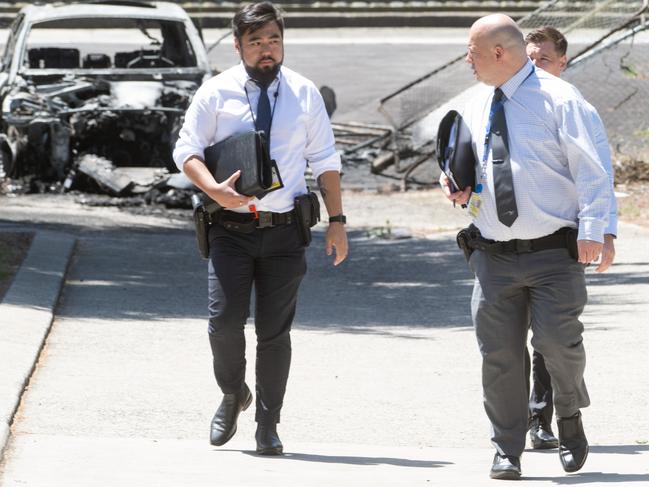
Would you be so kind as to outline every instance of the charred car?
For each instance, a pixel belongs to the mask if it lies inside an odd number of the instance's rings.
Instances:
[[[0,97],[2,111],[0,125],[0,174],[16,179],[34,176],[68,188],[77,184],[79,175],[93,178],[102,188],[116,195],[126,193],[138,182],[126,172],[131,167],[141,173],[175,171],[171,153],[186,110],[194,92],[211,73],[205,48],[199,32],[183,8],[172,3],[121,1],[110,2],[65,3],[25,6],[11,25],[0,65]]]

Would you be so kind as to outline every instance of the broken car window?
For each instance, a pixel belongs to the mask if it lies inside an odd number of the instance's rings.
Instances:
[[[22,59],[23,69],[35,70],[48,69],[107,69],[111,68],[124,69],[158,69],[180,67],[196,67],[196,58],[186,34],[183,22],[146,19],[133,19],[89,18],[74,20],[41,22],[33,25],[28,35]]]

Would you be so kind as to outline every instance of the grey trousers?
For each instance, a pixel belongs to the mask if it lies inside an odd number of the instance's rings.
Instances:
[[[567,249],[553,249],[532,253],[492,255],[478,250],[474,251],[469,262],[475,278],[472,302],[472,317],[483,362],[482,371],[484,406],[492,427],[492,442],[500,454],[520,456],[524,449],[528,415],[528,401],[525,370],[526,343],[528,327],[533,331],[532,346],[544,356],[554,390],[554,403],[557,417],[570,416],[590,403],[583,377],[586,359],[582,340],[583,324],[578,320],[587,300],[584,267],[570,256]]]

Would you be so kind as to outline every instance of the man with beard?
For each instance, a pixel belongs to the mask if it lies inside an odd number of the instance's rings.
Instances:
[[[585,356],[580,317],[587,300],[584,271],[585,265],[597,260],[602,251],[611,195],[609,179],[595,148],[593,124],[585,101],[573,86],[535,67],[526,55],[523,35],[514,21],[501,13],[480,18],[471,28],[466,59],[484,88],[468,106],[464,115],[472,134],[474,151],[477,156],[475,187],[451,193],[447,179],[441,181],[448,199],[467,205],[474,224],[467,231],[469,245],[473,250],[468,262],[475,276],[471,310],[482,360],[482,376],[484,407],[492,426],[492,442],[496,450],[490,473],[492,479],[518,480],[521,475],[520,457],[524,449],[528,418],[528,398],[524,368],[528,327],[533,331],[532,345],[544,356],[554,389],[554,402],[558,419],[560,462],[566,472],[581,470],[588,454],[588,444],[583,428],[580,409],[589,405],[589,396],[584,382]]]
[[[174,161],[196,185],[225,209],[209,231],[210,251],[208,268],[209,300],[209,338],[213,356],[213,367],[217,383],[223,393],[223,399],[211,422],[210,442],[217,446],[225,444],[236,432],[238,415],[252,403],[252,395],[245,381],[245,348],[244,325],[249,314],[251,290],[255,286],[256,376],[256,449],[259,454],[280,455],[284,450],[276,430],[287,384],[291,355],[290,330],[295,312],[298,288],[306,270],[305,243],[296,224],[294,198],[307,192],[304,171],[308,162],[317,181],[329,216],[329,225],[325,235],[327,256],[335,253],[334,265],[340,264],[346,257],[348,248],[340,189],[340,159],[335,149],[333,134],[321,96],[312,82],[283,66],[283,19],[280,11],[269,1],[244,6],[235,15],[232,22],[235,47],[242,62],[204,83],[196,93],[188,110],[174,153]],[[230,136],[254,129],[263,131],[269,144],[271,157],[276,160],[284,186],[259,199],[237,193],[234,186],[240,171],[218,184],[203,162],[205,148]],[[271,220],[273,226],[256,226],[249,234],[233,230],[238,225],[223,225],[228,222],[246,224]]]
[[[533,351],[532,374],[533,381],[529,405],[530,414],[529,423],[529,436],[534,449],[557,448],[558,442],[551,429],[551,423],[553,412],[553,394],[550,377],[547,371],[543,357],[538,351]],[[545,26],[528,33],[525,38],[527,55],[535,65],[559,78],[567,66],[567,40],[561,32],[550,26]],[[604,235],[604,242],[601,260],[595,272],[605,272],[613,262],[615,255],[615,247],[614,243],[617,233],[617,205],[615,197],[611,192],[611,197],[608,223]],[[613,185],[613,170],[609,145],[605,129],[602,121],[594,107],[587,105],[593,123],[595,144],[599,156],[608,174],[611,186]],[[530,361],[529,354],[526,358],[526,376],[529,377]]]

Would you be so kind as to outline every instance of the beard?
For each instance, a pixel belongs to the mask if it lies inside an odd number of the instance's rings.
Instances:
[[[258,85],[268,87],[277,76],[282,65],[282,61],[276,62],[274,65],[261,67],[257,66],[250,66],[244,62],[243,63],[247,73]],[[271,58],[264,58],[259,62],[266,60]]]

